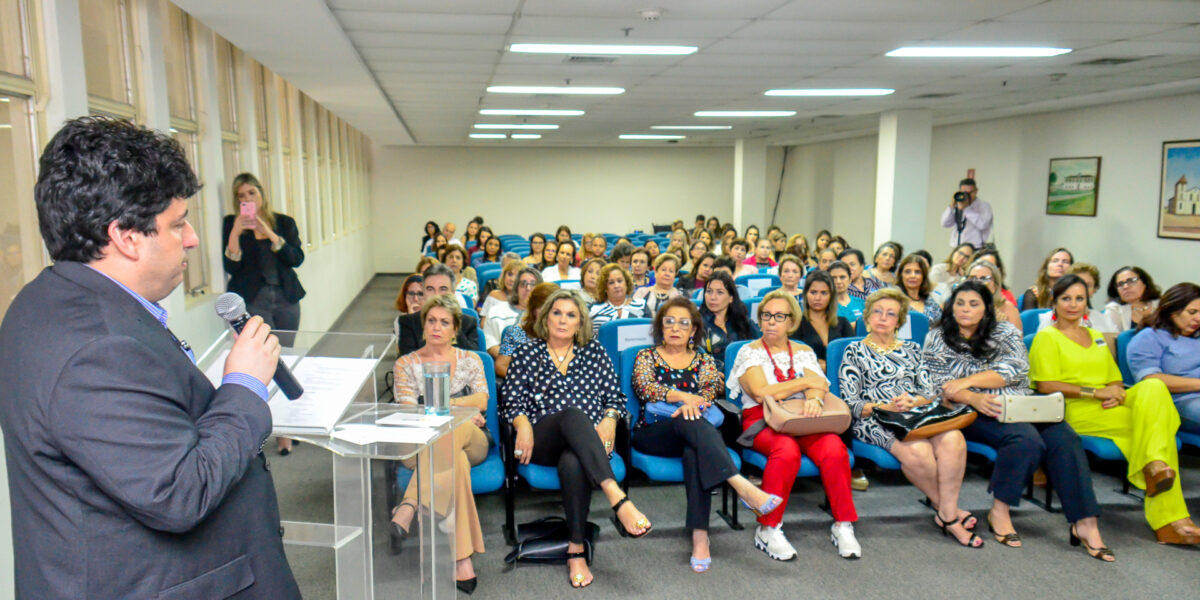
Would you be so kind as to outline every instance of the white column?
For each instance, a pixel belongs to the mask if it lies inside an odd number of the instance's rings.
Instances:
[[[757,225],[762,232],[767,228],[765,207],[766,199],[766,142],[762,139],[737,139],[735,147],[733,221],[739,232],[743,232],[748,225]]]
[[[137,54],[137,62],[140,69],[140,85],[142,106],[141,123],[149,128],[168,133],[170,129],[170,108],[166,66],[164,32],[164,22],[167,18],[163,5],[158,2],[143,2],[138,4],[132,15],[137,30],[138,42],[135,46]]]
[[[89,112],[83,49],[81,17],[78,0],[45,0],[41,6],[45,37],[45,52],[46,56],[45,73],[46,80],[43,89],[54,91],[47,95],[44,114],[47,139],[60,129],[64,121],[85,115]]]
[[[878,141],[874,243],[871,249],[862,249],[868,255],[883,242],[893,239],[907,248],[921,248],[925,242],[925,221],[930,163],[932,128],[931,112],[926,110],[889,111],[881,115]]]

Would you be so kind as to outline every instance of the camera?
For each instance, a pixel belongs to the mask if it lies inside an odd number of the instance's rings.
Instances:
[[[958,191],[953,195],[953,199],[955,203],[965,203],[969,202],[971,197],[969,192]]]

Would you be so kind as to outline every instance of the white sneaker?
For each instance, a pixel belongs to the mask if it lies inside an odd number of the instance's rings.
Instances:
[[[759,525],[756,530],[754,541],[755,547],[761,550],[774,560],[787,561],[794,559],[797,553],[794,548],[787,540],[782,531],[781,525],[776,527],[770,527]]]
[[[837,549],[838,554],[843,558],[850,559],[856,559],[861,557],[861,547],[855,536],[852,523],[848,522],[835,522],[831,527],[831,542]]]

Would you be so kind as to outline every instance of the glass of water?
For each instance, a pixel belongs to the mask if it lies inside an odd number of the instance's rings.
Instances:
[[[424,388],[425,410],[426,414],[448,415],[450,407],[450,362],[424,362],[422,366],[424,377]]]

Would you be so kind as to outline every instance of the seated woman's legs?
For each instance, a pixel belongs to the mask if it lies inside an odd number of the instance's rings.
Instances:
[[[1098,527],[1099,505],[1095,495],[1087,458],[1078,436],[1068,423],[1063,422],[1037,426],[1046,449],[1044,462],[1048,478],[1061,501],[1065,518],[1074,525],[1075,533],[1087,543],[1089,548],[1096,549],[1105,547]]]
[[[996,450],[997,455],[988,489],[994,496],[993,505],[988,515],[988,522],[998,540],[1005,536],[1015,533],[1009,510],[1011,506],[1019,506],[1022,493],[1033,473],[1041,463],[1045,452],[1045,446],[1041,436],[1033,425],[1028,423],[1001,423],[990,417],[980,415],[972,425],[963,430],[964,437],[988,445]],[[1010,538],[1006,543],[1018,548],[1021,544],[1020,538]]]
[[[768,427],[754,437],[753,449],[767,457],[766,465],[763,471],[762,489],[767,493],[779,496],[783,502],[773,511],[757,518],[758,523],[766,527],[777,527],[781,524],[798,471],[801,461],[800,445],[796,438],[776,432]]]
[[[971,544],[974,537],[961,523],[961,512],[957,507],[958,496],[965,470],[966,452],[965,441],[960,431],[955,430],[937,435],[927,440],[917,440],[910,442],[896,441],[889,450],[901,462],[902,470],[911,482],[928,496],[938,510],[937,520],[941,523],[951,523],[945,528],[963,545]]]
[[[850,483],[850,464],[847,449],[840,437],[832,433],[821,433],[796,438],[802,454],[807,455],[818,468],[826,494],[829,499],[832,514],[836,522],[857,522],[857,514],[853,501]]]

